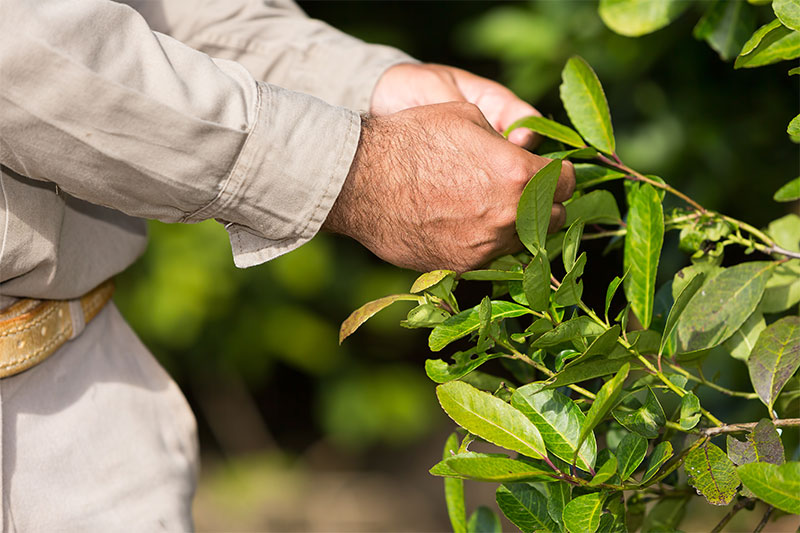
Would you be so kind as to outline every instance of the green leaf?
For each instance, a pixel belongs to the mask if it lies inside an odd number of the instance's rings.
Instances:
[[[424,273],[416,279],[411,288],[410,292],[415,294],[431,288],[441,282],[446,278],[454,279],[456,274],[453,270],[435,270],[430,272]]]
[[[580,337],[595,336],[601,335],[605,330],[603,326],[596,323],[590,318],[586,316],[580,316],[575,318],[561,323],[552,330],[545,333],[534,342],[532,343],[531,347],[544,348],[554,346]]]
[[[575,498],[566,505],[563,512],[563,524],[570,533],[594,533],[598,528],[605,496],[600,493],[590,493]]]
[[[399,301],[412,301],[422,303],[422,297],[410,294],[399,294],[384,297],[367,303],[351,313],[349,317],[341,324],[339,335],[339,342],[340,344],[366,321],[380,311],[392,304]]]
[[[628,433],[617,446],[616,455],[618,462],[618,469],[621,481],[626,481],[636,470],[645,458],[648,446],[647,440],[639,435],[634,433]]]
[[[612,374],[619,371],[626,365],[630,364],[630,358],[619,358],[613,359],[595,358],[590,360],[566,369],[560,372],[555,376],[546,382],[546,388],[551,389],[560,387]]]
[[[614,418],[622,425],[628,429],[648,439],[657,438],[660,428],[664,426],[666,422],[666,418],[662,407],[660,403],[650,387],[648,385],[645,403],[635,410],[631,412],[613,411]]]
[[[452,342],[479,329],[480,325],[479,314],[479,305],[451,317],[434,328],[429,337],[429,346],[432,352],[439,351]],[[492,311],[491,320],[495,321],[533,313],[530,309],[507,301],[492,301]]]
[[[690,498],[687,496],[677,498],[671,497],[663,498],[659,500],[646,516],[641,530],[643,533],[658,532],[675,532],[680,524],[685,514],[687,504]]]
[[[537,339],[543,334],[553,329],[550,321],[546,318],[539,318],[534,321],[524,332],[512,335],[512,339],[516,342],[523,342],[524,339],[533,337],[533,340]]]
[[[792,119],[787,127],[787,133],[792,136],[796,136],[800,135],[800,115],[797,115]]]
[[[602,464],[590,482],[590,486],[596,486],[612,478],[617,472],[618,462],[615,455],[609,455],[607,460]]]
[[[541,154],[541,157],[552,159],[565,159],[569,158],[574,159],[594,159],[598,153],[594,148],[588,147],[580,148],[566,150],[562,150]]]
[[[448,364],[444,361],[440,359],[433,360],[428,358],[425,363],[425,369],[426,373],[430,379],[437,383],[443,383],[460,378],[468,374],[488,361],[503,356],[503,354],[491,354],[485,353],[477,354],[475,349],[462,352],[458,352],[452,356],[454,363]]]
[[[781,27],[781,22],[777,19],[773,19],[773,20],[757,29],[746,42],[743,46],[739,55],[744,56],[749,54],[754,51],[764,38],[766,36],[773,31]]]
[[[715,1],[708,9],[695,28],[694,33],[695,38],[706,40],[713,49],[718,52],[722,60],[726,61],[737,56],[744,44],[752,33],[755,27],[755,14],[753,9],[743,1]]]
[[[696,426],[700,419],[702,414],[700,408],[700,402],[696,395],[692,392],[688,392],[681,398],[680,407],[680,427],[685,430],[691,430]]]
[[[800,0],[774,0],[772,4],[773,10],[776,16],[784,26],[791,29],[800,31]]]
[[[608,314],[611,303],[616,292],[619,286],[630,271],[626,270],[622,277],[615,276],[608,286],[606,293],[604,309],[604,316],[608,322]]]
[[[766,285],[764,293],[758,309],[764,313],[776,313],[784,311],[799,303],[800,301],[800,261],[791,261],[778,265],[774,270]]]
[[[651,452],[647,468],[641,480],[641,484],[644,485],[654,477],[660,468],[673,454],[673,449],[671,443],[668,441],[662,441]]]
[[[619,370],[614,377],[605,382],[598,392],[587,414],[581,429],[579,441],[579,446],[598,424],[602,421],[615,405],[630,370],[630,364],[626,363]],[[585,366],[592,363],[590,362],[581,366]]]
[[[531,253],[536,254],[540,248],[544,248],[550,219],[554,196],[562,165],[562,160],[555,159],[540,169],[527,184],[520,198],[517,209],[516,229],[520,240]]]
[[[410,310],[405,321],[401,322],[401,326],[409,328],[415,328],[434,327],[449,318],[451,314],[435,304],[424,303]]]
[[[566,220],[565,225],[569,226],[579,219],[581,219],[587,224],[592,223],[616,225],[621,224],[621,218],[618,206],[613,194],[606,190],[596,190],[575,198],[565,205],[566,215]]]
[[[726,505],[730,503],[736,494],[740,481],[734,464],[720,448],[710,442],[706,442],[701,446],[691,451],[686,457],[684,464],[690,482],[712,505]]]
[[[760,335],[747,362],[751,380],[755,391],[771,412],[775,401],[784,385],[800,367],[800,317],[794,316],[787,316],[775,322],[766,328]]]
[[[522,271],[490,270],[477,270],[475,271],[469,271],[461,274],[461,279],[467,280],[486,281],[520,281],[523,279],[523,275]]]
[[[578,251],[583,233],[584,225],[583,221],[579,218],[570,225],[565,235],[563,246],[563,261],[565,269],[568,273],[572,269],[575,264]]]
[[[595,186],[606,182],[624,178],[626,174],[602,166],[586,163],[576,163],[574,166],[576,181],[576,188],[580,190]]]
[[[760,334],[766,327],[766,323],[763,315],[757,309],[732,336],[723,343],[723,347],[729,352],[732,357],[743,361],[747,360]]]
[[[528,461],[512,459],[500,454],[490,454],[470,452],[463,452],[448,457],[431,469],[432,475],[454,475],[475,481],[494,482],[541,481],[554,481],[554,474],[552,470]]]
[[[550,483],[545,485],[547,493],[548,507],[548,513],[553,521],[559,524],[559,526],[563,525],[563,509],[571,499],[572,486],[567,483]]]
[[[773,199],[779,202],[788,202],[800,199],[800,177],[797,177],[784,185],[774,194]],[[793,119],[792,123],[796,123],[795,132],[793,133],[789,131],[790,134],[796,135],[800,134],[800,115],[799,115]]]
[[[751,433],[747,433],[747,440],[743,442],[736,439],[729,434],[726,439],[727,451],[728,456],[735,465],[741,465],[753,462],[764,462],[779,465],[785,463],[785,451],[779,434],[773,423],[767,419],[761,419]]]
[[[800,252],[800,216],[792,213],[772,221],[768,226],[768,233],[776,242],[780,246],[791,251]]]
[[[601,521],[598,533],[627,533],[628,529],[626,525],[627,513],[624,498],[621,492],[610,496],[605,505],[607,512],[601,515]]]
[[[573,56],[568,61],[562,72],[563,83],[560,87],[561,98],[570,120],[586,141],[599,150],[612,155],[615,151],[615,140],[608,105],[603,89],[597,76],[585,60],[577,56]]]
[[[445,500],[451,525],[454,533],[466,533],[466,515],[464,499],[464,489],[462,479],[444,478],[444,484]],[[459,445],[458,434],[452,433],[447,440],[443,452],[443,461],[448,459],[458,452]]]
[[[632,307],[633,311],[645,329],[649,328],[651,322],[654,302],[656,276],[661,249],[663,242],[664,228],[663,211],[660,198],[655,189],[648,184],[643,184],[637,189],[632,190],[629,196],[630,208],[628,216],[627,233],[625,239],[624,264],[629,273],[623,284],[626,296]]]
[[[530,384],[519,388],[512,395],[511,404],[521,412],[538,428],[548,451],[565,461],[571,461],[576,451],[582,425],[586,419],[578,406],[566,396],[555,390],[543,390],[541,384]],[[577,456],[576,467],[588,472],[594,465],[596,454],[596,442],[593,433],[584,442]]]
[[[785,60],[796,59],[800,54],[800,32],[791,29],[779,24],[766,32],[752,51],[738,55],[733,68],[752,68],[770,64]],[[747,49],[753,38],[762,30],[757,30],[753,37],[745,44],[743,51]]]
[[[800,514],[800,462],[789,462],[779,466],[768,463],[750,463],[738,467],[737,471],[745,487],[751,491],[760,499],[772,506],[792,514]]]
[[[549,516],[547,499],[531,485],[523,483],[502,484],[496,491],[496,502],[505,516],[524,533],[532,533],[538,531],[558,531],[558,526]]]
[[[551,273],[549,260],[545,251],[541,250],[533,257],[531,262],[525,270],[523,276],[522,285],[525,296],[529,306],[532,310],[541,312],[545,311],[549,307],[550,299],[550,283]]]
[[[564,306],[576,305],[580,302],[583,290],[583,283],[579,278],[583,273],[587,258],[586,254],[584,251],[577,260],[573,267],[564,277],[554,296],[555,305]]]
[[[451,381],[437,387],[437,395],[440,403],[447,414],[458,424],[474,434],[490,442],[533,458],[540,458],[546,455],[545,445],[539,432],[535,425],[521,413],[500,399],[460,381]]]
[[[800,75],[800,67],[796,67],[789,70],[788,73],[789,76],[794,75]],[[794,117],[797,118],[799,117]]]
[[[528,116],[520,119],[511,124],[504,134],[507,138],[510,132],[521,127],[529,129],[544,136],[578,148],[584,148],[586,144],[577,132],[567,126],[561,124],[549,119],[539,116]]]
[[[587,349],[578,357],[569,362],[565,367],[568,368],[580,364],[589,359],[598,355],[608,355],[615,346],[619,337],[621,330],[620,325],[616,325],[603,333],[595,339]]]
[[[467,533],[502,533],[502,528],[501,523],[499,518],[490,508],[483,506],[479,506],[471,516],[467,524]]]
[[[665,347],[680,317],[686,306],[697,291],[701,287],[705,280],[705,274],[699,273],[691,279],[691,280],[683,289],[678,296],[671,308],[668,316],[659,348],[659,354],[663,353]]]
[[[599,13],[602,20],[610,29],[619,34],[630,37],[638,37],[658,30],[667,25],[680,15],[689,6],[688,2],[676,0],[600,0]]]
[[[726,269],[708,281],[694,296],[689,302],[680,317],[677,326],[678,337],[677,352],[682,353],[693,352],[718,346],[740,328],[757,307],[775,263],[767,262],[751,262],[736,265]]]

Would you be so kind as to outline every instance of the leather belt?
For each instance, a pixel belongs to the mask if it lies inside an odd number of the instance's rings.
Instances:
[[[43,361],[69,340],[80,334],[88,323],[93,319],[110,299],[114,289],[113,280],[108,280],[80,298],[69,300],[50,300],[22,299],[0,313],[0,378],[8,377],[28,369]]]

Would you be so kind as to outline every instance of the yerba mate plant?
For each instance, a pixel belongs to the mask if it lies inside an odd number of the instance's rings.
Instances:
[[[759,530],[773,511],[800,514],[800,462],[786,460],[781,428],[799,425],[800,368],[800,216],[785,215],[762,229],[708,209],[658,178],[628,167],[617,154],[608,104],[597,76],[583,59],[573,56],[563,70],[560,95],[574,129],[542,117],[525,117],[508,130],[524,126],[564,145],[564,150],[543,155],[553,159],[530,180],[517,207],[517,232],[527,251],[495,260],[487,269],[463,273],[441,270],[420,275],[407,294],[387,296],[358,308],[341,326],[341,341],[381,309],[401,300],[416,303],[402,326],[431,329],[428,348],[437,353],[457,340],[460,344],[451,361],[430,358],[424,366],[443,409],[460,428],[447,439],[442,460],[429,471],[444,478],[448,511],[454,531],[500,531],[499,518],[483,505],[466,518],[463,480],[499,483],[495,502],[506,517],[523,531],[615,532],[630,531],[671,531],[679,528],[687,502],[698,494],[714,505],[730,505],[730,510],[713,531],[721,531],[733,515],[760,500],[768,505]],[[592,260],[580,246],[590,239],[610,239],[609,246],[623,246],[623,264],[605,292],[604,306],[594,309],[583,302],[583,273]],[[564,159],[575,160],[577,192],[567,205],[567,229],[550,236],[546,234],[557,179]],[[700,399],[711,389],[741,401],[760,402],[762,415],[747,423],[727,423],[705,408]],[[731,390],[702,375],[702,362],[712,353],[748,367],[753,391]],[[691,255],[691,263],[658,289],[655,282],[666,231],[679,232],[679,248]],[[453,290],[461,280],[491,281],[491,293],[479,305],[462,311]],[[614,195],[600,186],[624,179],[626,205],[623,218]],[[779,190],[775,200],[788,202],[800,198],[800,177]],[[722,267],[728,247],[741,247],[752,260]],[[475,441],[487,441],[508,451],[502,454],[470,451]],[[479,367],[497,358],[503,377],[482,372]],[[686,206],[665,212],[662,203],[668,193]],[[559,279],[551,273],[551,262],[562,261],[565,274]],[[610,316],[610,309],[625,297],[624,309]]]

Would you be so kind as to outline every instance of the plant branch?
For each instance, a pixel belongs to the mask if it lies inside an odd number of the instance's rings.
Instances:
[[[729,396],[740,397],[748,399],[757,399],[758,395],[755,393],[750,393],[730,390],[715,383],[707,381],[703,376],[698,377],[694,375],[677,365],[667,362],[667,365],[673,370],[690,380],[704,385]]]
[[[754,423],[746,423],[728,424],[717,427],[703,429],[702,433],[707,436],[710,437],[721,434],[740,432],[751,431],[756,427],[757,423],[753,422]],[[786,419],[773,419],[772,422],[776,427],[785,427],[800,426],[800,418],[788,418]]]
[[[759,533],[763,530],[767,523],[774,509],[772,506],[768,506],[760,522],[753,531],[753,533]]]
[[[755,500],[751,498],[744,498],[739,500],[711,531],[711,533],[718,533],[722,531],[722,530],[739,511],[754,502]]]

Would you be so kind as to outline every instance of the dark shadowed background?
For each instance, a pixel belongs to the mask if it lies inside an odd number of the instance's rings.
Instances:
[[[324,234],[292,253],[258,267],[238,271],[233,265],[225,232],[216,222],[187,226],[153,223],[147,254],[119,279],[116,301],[139,335],[179,383],[197,414],[204,461],[195,514],[199,530],[340,531],[440,531],[448,528],[440,481],[426,472],[439,458],[450,424],[440,409],[422,366],[428,354],[425,333],[397,326],[409,308],[399,305],[380,314],[340,347],[337,343],[337,327],[352,310],[372,298],[407,290],[416,275],[382,263],[354,242]],[[690,37],[700,11],[690,10],[670,27],[638,40],[617,36],[603,26],[591,1],[487,2],[300,1],[308,13],[367,41],[395,45],[423,61],[452,64],[505,83],[547,116],[566,120],[558,95],[559,74],[567,58],[576,53],[588,59],[606,88],[622,158],[632,167],[661,176],[705,205],[760,226],[799,206],[773,203],[772,193],[799,172],[798,148],[785,134],[786,123],[798,113],[798,77],[788,78],[785,64],[736,72],[704,43]],[[592,293],[621,271],[621,253],[600,256],[603,244],[596,244],[586,272],[589,305],[603,296]],[[704,369],[708,377],[721,372],[723,383],[747,382],[746,366],[738,361],[709,359]],[[709,398],[707,406],[732,423],[759,416],[720,396]],[[669,233],[662,262],[665,279],[687,261]],[[468,506],[492,502],[494,487],[468,483]],[[458,291],[465,302],[477,302],[485,286],[462,284]],[[690,514],[685,530],[717,522],[717,518]],[[744,512],[736,517],[742,528],[761,514]],[[769,527],[796,527],[783,521]]]

